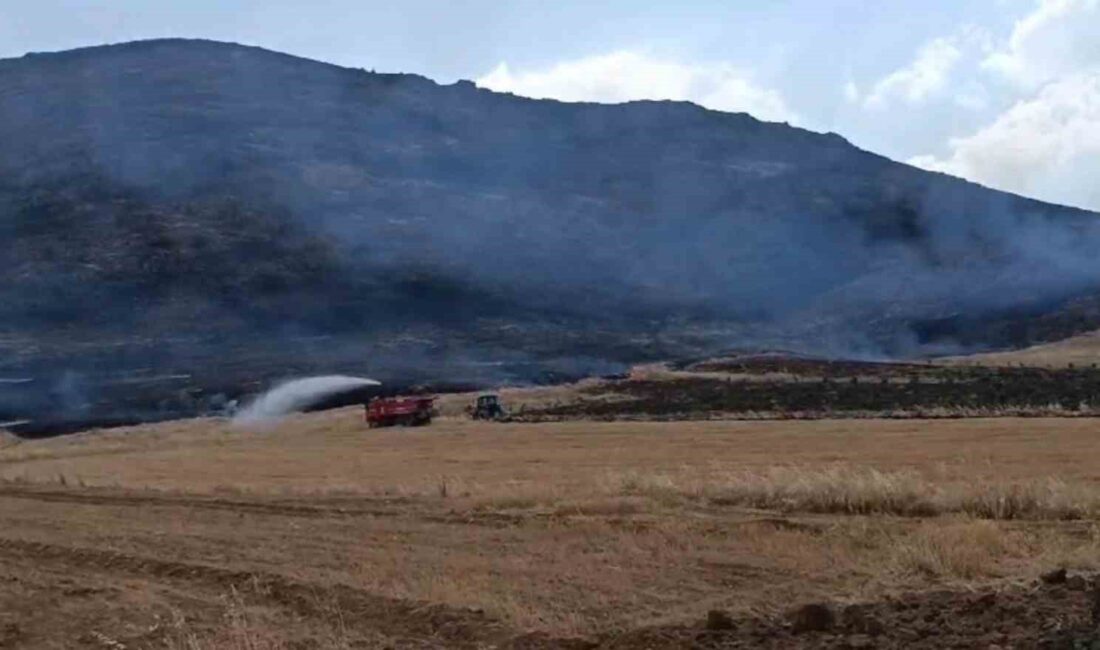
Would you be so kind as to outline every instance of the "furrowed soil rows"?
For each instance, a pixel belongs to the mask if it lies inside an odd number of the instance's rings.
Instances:
[[[219,593],[234,592],[249,595],[306,617],[331,617],[334,610],[341,613],[341,624],[365,628],[429,647],[479,648],[486,647],[533,648],[546,647],[565,648],[586,646],[574,640],[556,640],[543,635],[520,634],[479,612],[459,610],[436,604],[411,602],[387,598],[342,585],[322,585],[299,582],[282,575],[252,571],[240,571],[205,565],[161,560],[96,549],[69,547],[0,537],[0,551],[28,564],[59,563],[79,570],[138,576],[162,581],[198,584]]]
[[[165,561],[115,552],[0,538],[0,553],[27,565],[60,564],[79,571],[138,576],[168,583],[186,583],[216,592],[232,591],[308,618],[326,619],[341,611],[342,623],[403,639],[402,647],[550,649],[727,648],[921,648],[1012,646],[1071,650],[1100,642],[1100,593],[1096,576],[1073,576],[1061,583],[1012,586],[996,591],[936,591],[903,595],[877,602],[848,605],[814,605],[829,612],[825,618],[807,625],[798,607],[785,617],[730,617],[723,629],[712,629],[704,624],[659,626],[598,635],[590,639],[559,638],[537,633],[520,634],[478,612],[385,598],[343,585],[322,585],[300,582],[278,574],[233,570],[199,564]]]

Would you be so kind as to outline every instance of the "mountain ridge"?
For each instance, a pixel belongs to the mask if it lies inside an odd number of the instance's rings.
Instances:
[[[156,39],[0,60],[0,256],[0,373],[87,377],[152,368],[155,374],[233,376],[221,393],[249,381],[316,369],[374,373],[390,381],[501,381],[612,371],[630,362],[748,345],[876,357],[1022,345],[1100,325],[1091,297],[1100,291],[1100,270],[1091,253],[1100,236],[1097,214],[984,188],[968,181],[917,169],[854,146],[842,137],[679,102],[641,101],[610,105],[531,99],[404,73],[372,73],[248,46],[196,39]],[[71,402],[94,412],[97,390]]]

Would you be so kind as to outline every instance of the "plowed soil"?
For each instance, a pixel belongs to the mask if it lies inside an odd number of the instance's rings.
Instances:
[[[759,619],[733,620],[731,630],[711,630],[674,626],[639,630],[621,635],[605,643],[606,648],[983,648],[1092,648],[1099,640],[1095,583],[1082,579],[1072,590],[1062,585],[1038,585],[998,590],[957,592],[941,591],[906,595],[882,601],[830,608],[834,621],[824,630],[799,631],[794,623],[797,607],[787,619]]]

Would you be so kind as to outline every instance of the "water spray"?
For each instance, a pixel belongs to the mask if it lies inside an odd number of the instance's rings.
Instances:
[[[234,424],[254,424],[276,420],[291,413],[301,411],[324,400],[328,397],[367,386],[377,386],[381,383],[371,379],[338,375],[295,379],[281,383],[257,397],[241,410],[234,418]]]

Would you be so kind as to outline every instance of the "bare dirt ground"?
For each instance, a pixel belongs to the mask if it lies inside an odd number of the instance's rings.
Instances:
[[[220,420],[192,420],[33,441],[0,443],[0,648],[142,648],[609,647],[1084,647],[1096,637],[1094,572],[1100,567],[1100,454],[1095,422],[1087,419],[903,420],[748,422],[477,424],[448,417],[424,429],[366,430],[355,408],[294,417],[268,430],[239,430]],[[1036,578],[1060,567],[1069,571],[1044,583]],[[794,609],[821,602],[825,613]]]

